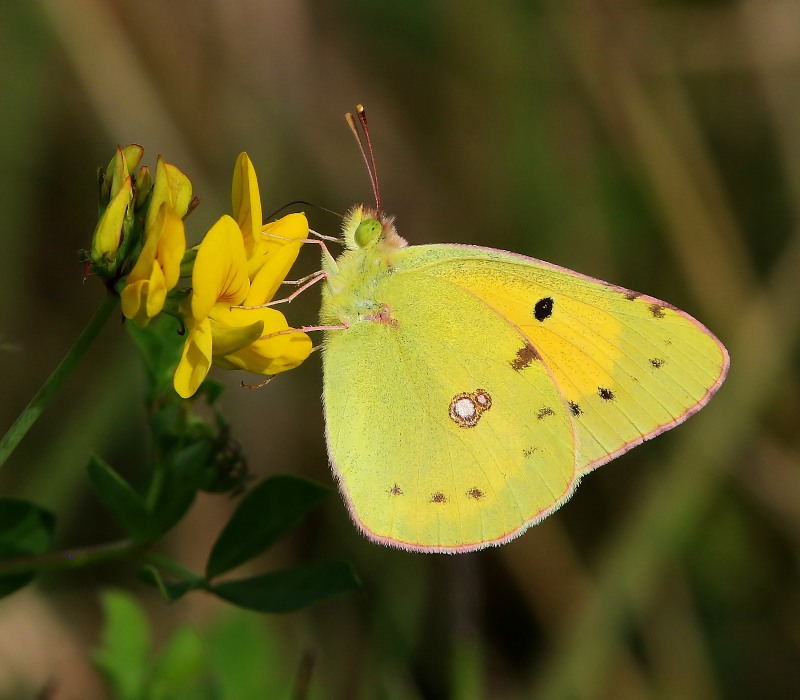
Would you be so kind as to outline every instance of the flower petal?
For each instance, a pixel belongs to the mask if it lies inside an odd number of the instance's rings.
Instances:
[[[126,318],[133,320],[138,326],[143,327],[163,309],[167,291],[162,270],[153,259],[150,263],[150,275],[146,278],[137,279],[131,282],[129,277],[128,282],[122,291],[121,296],[122,311]],[[141,257],[136,266],[140,266]]]
[[[212,337],[209,319],[205,319],[191,327],[188,332],[188,336],[183,349],[181,358],[174,374],[173,383],[176,392],[183,398],[188,398],[194,395],[210,369],[212,357]]]
[[[267,303],[272,300],[296,259],[302,246],[301,242],[292,242],[270,252],[253,279],[244,304],[253,306]]]
[[[262,221],[262,211],[256,174],[252,164],[246,152],[241,152],[235,165],[232,186],[232,202],[234,217],[241,230],[247,257],[250,257],[256,244],[256,237],[261,229]]]
[[[258,340],[263,334],[264,322],[258,318],[252,319],[250,323],[235,326],[219,323],[214,318],[209,318],[213,341],[212,354],[214,358],[236,352]]]
[[[305,333],[299,332],[283,335],[254,343],[237,352],[228,355],[224,358],[229,364],[229,368],[235,368],[266,375],[276,374],[295,367],[302,363],[310,354],[312,347],[310,338]],[[215,364],[220,364],[219,360],[215,359]]]
[[[262,308],[247,311],[251,318],[259,317],[263,322],[263,333],[262,337],[246,347],[231,353],[226,353],[224,357],[228,368],[236,368],[262,374],[274,374],[295,367],[308,357],[312,348],[311,338],[301,331],[264,337],[290,328],[283,314],[273,308]],[[215,364],[223,365],[219,358],[215,358]],[[246,311],[231,309],[232,314]]]
[[[163,227],[159,236],[156,257],[163,272],[167,291],[171,289],[178,283],[180,275],[180,265],[186,250],[185,226],[181,218],[172,207],[164,205],[165,209]]]
[[[225,215],[218,220],[205,236],[199,247],[192,275],[192,294],[191,309],[193,318],[197,321],[208,316],[214,306],[221,300],[233,305],[240,304],[245,299],[249,290],[249,284],[244,246],[241,233],[235,221],[229,216]]]
[[[297,256],[302,245],[302,239],[308,238],[308,222],[304,214],[294,213],[263,226],[260,236],[248,261],[248,275],[252,281],[264,265],[269,257],[281,249],[288,248],[293,251],[293,256],[288,254],[281,268],[288,262],[281,280],[287,274]]]

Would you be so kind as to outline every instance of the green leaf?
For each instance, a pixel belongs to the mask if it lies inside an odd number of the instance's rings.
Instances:
[[[202,580],[198,576],[198,581],[184,580],[176,582],[167,582],[163,577],[160,571],[154,566],[148,565],[141,569],[138,576],[141,581],[158,588],[167,602],[173,602],[181,598],[187,593],[200,587]]]
[[[173,452],[162,467],[163,471],[163,478],[153,511],[160,533],[164,533],[173,527],[185,514],[193,503],[208,464],[211,460],[213,447],[208,441],[200,441]]]
[[[263,615],[227,606],[224,615],[218,616],[206,630],[206,647],[209,669],[214,678],[218,700],[236,700],[254,698],[287,698],[292,696],[291,689],[294,683],[296,672],[293,655],[288,648],[280,626]]]
[[[13,498],[0,498],[0,559],[6,559],[41,554],[50,549],[55,522],[54,515],[31,502]],[[0,577],[0,597],[3,597],[26,585],[35,576],[35,569],[29,573],[21,573]]]
[[[359,590],[362,585],[350,563],[334,561],[318,563],[295,569],[274,572],[250,578],[224,582],[210,586],[208,590],[225,600],[241,607],[262,612],[280,613],[294,611],[320,601]]]
[[[121,700],[140,700],[145,697],[144,692],[149,670],[149,656],[151,643],[149,623],[143,611],[136,601],[126,593],[116,590],[108,590],[102,594],[102,604],[105,616],[105,623],[102,635],[102,647],[93,653],[94,662],[105,676],[112,689],[112,696]]]
[[[159,533],[153,518],[140,495],[110,466],[105,462],[94,455],[90,460],[87,469],[90,483],[97,497],[110,514],[119,522],[125,531],[137,544],[151,541],[157,537]]]
[[[196,700],[207,695],[203,688],[208,685],[204,681],[206,662],[201,640],[197,632],[190,627],[184,626],[177,630],[166,647],[158,656],[149,689],[148,700]]]
[[[215,543],[207,564],[206,574],[209,579],[230,570],[261,553],[297,526],[309,510],[321,502],[330,492],[326,487],[311,481],[287,475],[265,479],[245,495]]]

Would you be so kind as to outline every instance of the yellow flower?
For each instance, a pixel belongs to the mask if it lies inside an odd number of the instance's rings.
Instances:
[[[182,217],[186,214],[191,200],[192,190],[190,180],[176,167],[167,163],[159,156],[144,227],[144,245],[121,293],[122,310],[124,315],[143,327],[164,308],[167,292],[176,286],[180,276],[180,265],[186,249],[185,231]]]
[[[251,283],[249,278],[245,236],[233,218],[224,215],[208,232],[199,247],[193,270],[191,298],[182,306],[187,335],[181,359],[174,375],[174,387],[180,396],[188,398],[196,392],[209,370],[212,363],[227,369],[240,369],[267,375],[275,374],[299,365],[311,352],[311,339],[302,331],[273,335],[289,328],[283,314],[272,308],[243,309],[231,308],[238,305],[255,306],[267,303],[283,278],[274,278],[276,271],[286,273],[283,267],[263,264]]]
[[[123,314],[143,328],[162,310],[166,299],[167,292],[176,286],[180,275],[180,266],[186,247],[184,224],[181,218],[170,205],[162,200],[150,229],[146,229],[144,246],[133,269],[127,277],[126,284],[121,293],[121,302]]]

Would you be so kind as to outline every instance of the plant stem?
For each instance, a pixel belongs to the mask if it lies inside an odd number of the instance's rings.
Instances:
[[[24,556],[0,561],[0,577],[23,573],[49,571],[78,568],[123,558],[135,552],[143,551],[143,545],[137,544],[131,540],[126,539],[99,545],[95,545],[56,552],[50,552],[39,555]]]
[[[95,339],[118,303],[118,297],[109,295],[104,301],[69,351],[15,421],[0,441],[0,469],[35,422]]]

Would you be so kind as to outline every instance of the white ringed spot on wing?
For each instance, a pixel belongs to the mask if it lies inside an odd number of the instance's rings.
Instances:
[[[478,389],[474,392],[462,392],[453,397],[449,406],[449,415],[452,421],[461,428],[470,428],[476,426],[484,412],[489,410],[492,405],[492,399],[490,394],[486,391],[482,389]]]

